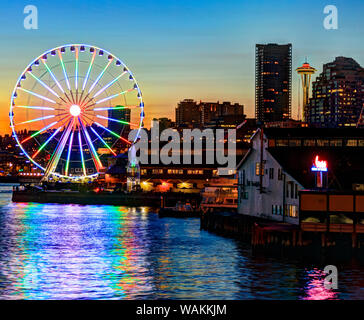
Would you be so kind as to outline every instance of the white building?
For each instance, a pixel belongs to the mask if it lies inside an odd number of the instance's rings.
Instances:
[[[298,191],[304,187],[284,170],[282,166],[273,156],[269,151],[267,137],[258,129],[251,138],[252,146],[238,166],[238,213],[275,221],[284,222],[292,224],[299,224],[298,211],[299,213],[299,200]],[[263,148],[261,148],[261,141],[263,141]]]

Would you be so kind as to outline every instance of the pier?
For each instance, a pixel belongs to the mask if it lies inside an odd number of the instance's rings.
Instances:
[[[173,193],[133,192],[129,193],[117,192],[90,192],[68,191],[38,191],[40,192],[26,190],[24,191],[17,191],[13,191],[12,200],[14,202],[25,202],[48,203],[70,204],[93,205],[106,205],[121,206],[144,207],[152,207],[159,208],[165,206],[174,206],[178,201],[182,201],[186,199],[186,195],[182,193]],[[189,194],[188,197],[191,201],[199,201],[199,194]]]
[[[349,250],[345,253],[357,252],[364,247],[364,209],[363,205],[364,193],[317,191],[300,191],[300,223],[296,225],[229,212],[207,212],[201,218],[201,229],[208,230],[223,235],[245,240],[251,243],[253,250],[280,250],[300,253],[304,251],[329,251],[338,254]]]

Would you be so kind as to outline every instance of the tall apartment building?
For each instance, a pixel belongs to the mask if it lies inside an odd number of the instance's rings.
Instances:
[[[307,121],[310,126],[321,127],[329,127],[333,128],[338,127],[355,126],[359,120],[360,114],[364,104],[364,70],[353,58],[337,57],[334,61],[323,65],[323,71],[312,84],[312,97],[308,106],[306,117]]]
[[[283,45],[273,44],[256,44],[255,86],[255,111],[256,119],[262,122],[283,121],[291,118],[291,94],[292,72],[292,44]]]
[[[240,124],[245,119],[244,110],[244,106],[237,103],[225,102],[201,102],[197,103],[196,101],[189,99],[185,99],[179,103],[176,109],[176,126],[201,127],[208,126],[214,124],[223,126],[236,125]]]
[[[121,106],[115,106],[115,108],[113,109],[108,110],[108,118],[113,119],[115,120],[108,120],[108,129],[118,134],[120,134],[127,137],[130,131],[130,124],[126,124],[131,122],[131,116],[130,109],[116,109]],[[121,123],[117,121],[123,121],[126,123]]]
[[[200,125],[200,109],[198,105],[197,106],[197,102],[192,99],[183,99],[185,100],[179,102],[177,108],[175,109],[176,119],[176,124],[179,128],[181,126],[196,127]]]

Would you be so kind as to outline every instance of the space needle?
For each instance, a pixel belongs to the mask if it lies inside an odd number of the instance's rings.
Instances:
[[[305,120],[305,117],[306,107],[308,103],[309,99],[309,92],[311,80],[311,75],[313,75],[316,71],[315,67],[314,69],[307,61],[302,64],[302,66],[297,68],[296,71],[301,77],[303,93],[302,115],[302,120]]]

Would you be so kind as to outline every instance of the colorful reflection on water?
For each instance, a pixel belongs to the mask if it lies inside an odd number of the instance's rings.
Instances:
[[[359,280],[364,268],[358,265],[352,265],[340,273],[339,290],[325,290],[322,269],[309,265],[303,265],[294,261],[253,256],[247,245],[200,230],[198,219],[177,219],[169,218],[159,219],[157,215],[144,208],[133,208],[106,206],[88,206],[26,203],[10,203],[11,193],[1,192],[5,188],[0,185],[0,299],[319,299],[364,298],[363,283]]]

